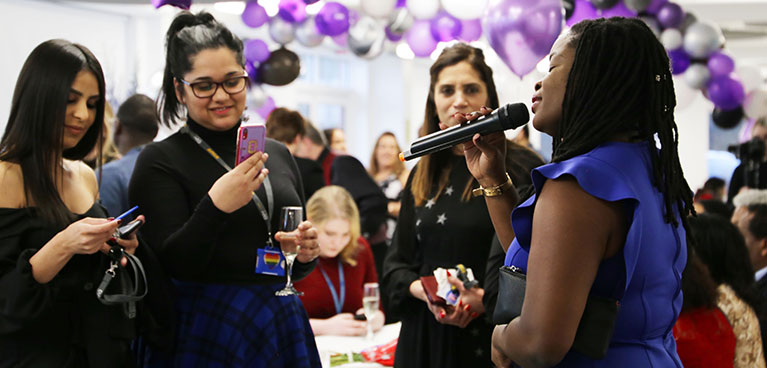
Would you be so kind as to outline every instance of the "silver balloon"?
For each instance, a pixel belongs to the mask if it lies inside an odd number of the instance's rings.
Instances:
[[[692,58],[706,58],[712,53],[722,47],[724,43],[724,37],[720,28],[716,25],[712,23],[699,21],[689,26],[684,37],[684,49]]]
[[[413,16],[410,13],[406,8],[402,7],[395,10],[391,15],[387,24],[387,28],[392,35],[399,36],[403,36],[407,30],[408,30],[412,27],[414,20]]]
[[[295,28],[293,24],[288,22],[284,20],[279,16],[275,16],[270,19],[269,28],[269,33],[271,37],[275,42],[283,45],[287,44],[291,42],[295,39]]]
[[[298,42],[304,46],[309,47],[313,47],[317,46],[321,44],[325,36],[319,33],[316,26],[315,21],[315,16],[309,16],[297,27],[295,33],[295,37]]]
[[[380,55],[383,51],[384,42],[386,38],[385,32],[383,26],[374,19],[364,15],[356,24],[349,29],[347,43],[351,51],[358,56],[371,59]]]
[[[673,50],[677,49],[681,47],[683,43],[683,38],[682,33],[678,30],[674,28],[669,28],[664,30],[661,34],[660,39],[664,47],[668,50]]]
[[[643,11],[647,9],[652,1],[650,0],[624,0],[625,5],[630,9],[638,13]]]
[[[639,16],[638,18],[644,22],[653,32],[656,36],[656,37],[660,37],[661,29],[660,23],[658,21],[655,17],[651,16]]]
[[[700,89],[705,88],[710,78],[710,73],[707,66],[701,63],[694,63],[690,65],[684,73],[684,79],[688,86],[695,89]]]

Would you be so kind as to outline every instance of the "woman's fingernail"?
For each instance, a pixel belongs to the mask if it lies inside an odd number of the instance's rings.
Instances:
[[[472,318],[476,318],[478,315],[478,313],[474,312],[472,312],[471,316]]]
[[[470,304],[467,304],[464,308],[465,311],[469,311],[471,306]]]
[[[462,300],[459,300],[459,307],[462,306]]]
[[[446,312],[442,311],[440,313],[440,318],[444,318],[445,317],[445,313]]]
[[[446,273],[448,277],[451,276],[450,272],[446,270]]]
[[[110,221],[114,220],[114,217],[108,217],[107,220]]]

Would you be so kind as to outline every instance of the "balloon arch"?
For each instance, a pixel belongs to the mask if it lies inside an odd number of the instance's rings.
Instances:
[[[767,115],[767,91],[760,86],[758,70],[747,69],[739,70],[742,80],[735,72],[735,61],[723,51],[725,39],[721,30],[716,24],[698,19],[679,5],[667,0],[360,0],[360,13],[337,2],[321,0],[279,0],[279,13],[271,18],[257,1],[250,0],[246,5],[241,17],[244,24],[252,28],[267,26],[272,40],[281,45],[279,49],[270,52],[264,40],[250,39],[244,44],[248,73],[257,84],[284,85],[290,83],[298,76],[298,57],[283,46],[295,40],[306,47],[319,46],[327,36],[342,47],[348,47],[356,56],[372,59],[384,52],[384,42],[405,42],[416,57],[428,57],[437,49],[438,43],[456,40],[470,42],[478,40],[484,34],[489,44],[514,74],[521,78],[531,72],[546,55],[565,25],[570,26],[581,20],[612,16],[639,17],[654,31],[668,52],[672,65],[672,73],[680,77],[690,88],[700,90],[715,106],[714,121],[723,127],[746,116],[753,118]],[[151,0],[155,7],[170,5],[189,10],[192,0]],[[320,1],[324,3],[316,15],[307,15],[306,6]],[[274,102],[260,92],[262,104],[274,106]],[[267,114],[272,109],[261,109]]]

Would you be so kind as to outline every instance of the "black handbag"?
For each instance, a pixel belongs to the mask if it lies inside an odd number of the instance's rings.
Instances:
[[[606,356],[614,328],[615,322],[620,305],[619,301],[615,299],[596,296],[589,296],[583,314],[579,323],[574,341],[571,349],[593,359],[601,359]],[[493,324],[507,324],[514,318],[520,315],[524,299],[526,284],[526,275],[516,267],[502,266],[499,271],[498,297],[493,315]]]

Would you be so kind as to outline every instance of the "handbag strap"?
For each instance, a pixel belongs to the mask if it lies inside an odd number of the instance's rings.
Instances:
[[[142,300],[148,292],[148,288],[145,271],[142,263],[136,256],[122,251],[124,257],[126,257],[128,266],[124,267],[120,266],[119,261],[112,260],[109,267],[106,271],[99,286],[96,291],[97,299],[103,304],[108,305],[123,304],[124,312],[129,319],[136,317],[136,309],[135,302]],[[105,293],[107,288],[116,276],[120,281],[120,293],[110,294]],[[132,272],[127,270],[129,265]]]

